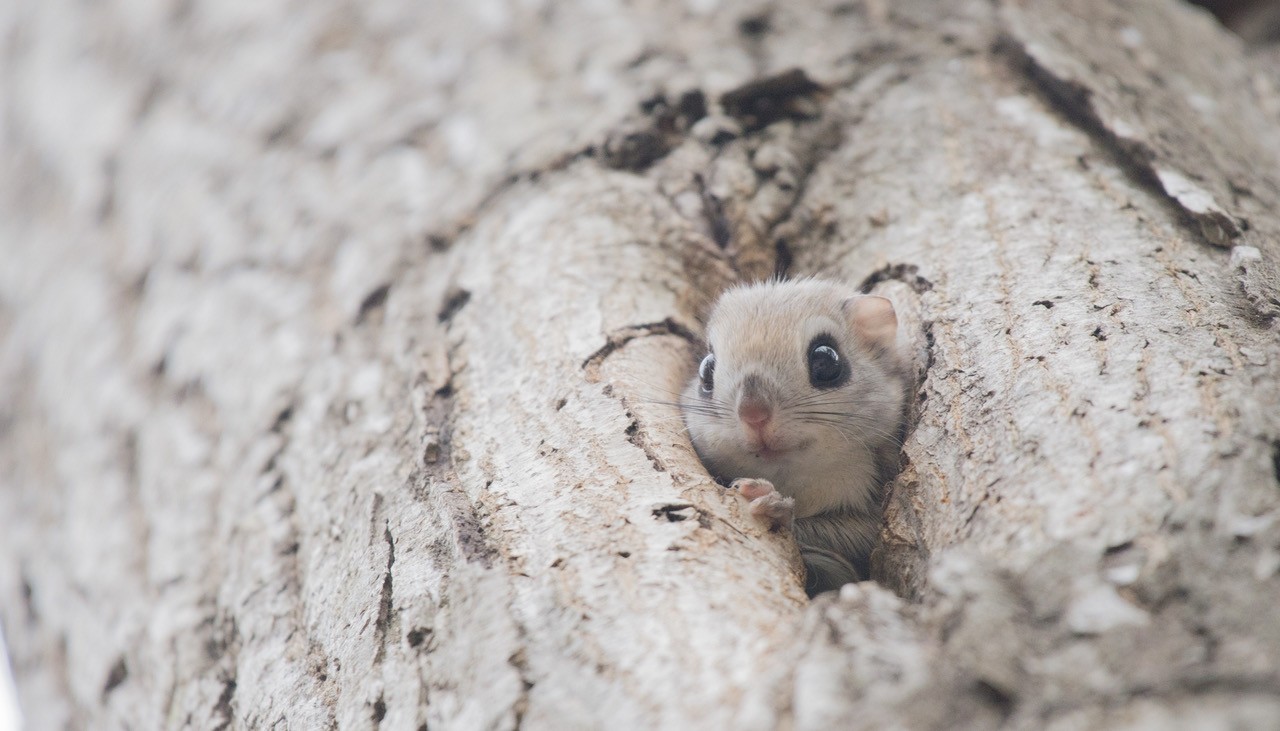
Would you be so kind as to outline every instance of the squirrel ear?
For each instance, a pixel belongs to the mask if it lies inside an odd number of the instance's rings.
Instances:
[[[869,295],[850,297],[843,302],[843,309],[856,335],[869,345],[885,349],[890,349],[895,346],[897,333],[897,318],[892,302],[884,297]]]

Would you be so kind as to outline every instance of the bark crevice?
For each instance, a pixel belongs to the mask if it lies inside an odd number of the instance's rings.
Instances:
[[[393,569],[395,561],[395,542],[390,529],[390,521],[384,521],[383,539],[386,545],[387,557],[383,580],[381,588],[376,621],[376,653],[374,659],[375,666],[380,665],[385,657],[387,642],[399,640],[394,630],[397,624],[394,614],[395,610],[394,601]]]
[[[691,329],[672,318],[667,318],[659,322],[629,326],[610,333],[606,338],[606,343],[584,360],[580,367],[587,372],[589,382],[597,382],[600,378],[600,367],[608,357],[633,340],[644,337],[655,336],[675,336],[691,343],[700,343],[703,339]]]
[[[1208,245],[1217,248],[1229,248],[1244,230],[1229,214],[1216,208],[1208,210],[1193,208],[1183,204],[1175,193],[1162,182],[1157,169],[1158,154],[1141,140],[1123,136],[1105,122],[1092,102],[1093,90],[1084,83],[1056,75],[1053,70],[1038,62],[1019,40],[1009,34],[1000,39],[997,50],[1010,59],[1011,67],[1029,81],[1049,106],[1059,112],[1064,119],[1090,136],[1096,143],[1099,150],[1124,171],[1139,185],[1167,204],[1193,233]]]

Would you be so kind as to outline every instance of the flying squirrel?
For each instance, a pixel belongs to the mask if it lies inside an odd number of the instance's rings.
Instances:
[[[714,305],[706,328],[707,353],[681,397],[681,410],[696,451],[710,472],[750,501],[750,512],[773,526],[791,527],[807,571],[806,590],[811,596],[869,577],[869,556],[878,541],[885,484],[896,474],[904,432],[910,369],[899,345],[897,315],[890,299],[855,294],[836,283],[813,279],[753,283],[727,290]]]

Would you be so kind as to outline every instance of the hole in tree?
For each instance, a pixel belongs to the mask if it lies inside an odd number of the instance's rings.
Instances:
[[[1248,43],[1260,45],[1280,41],[1280,4],[1272,0],[1191,0],[1191,4],[1199,6],[1210,12],[1224,27]]]

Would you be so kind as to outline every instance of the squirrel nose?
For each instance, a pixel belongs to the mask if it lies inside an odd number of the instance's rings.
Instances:
[[[751,399],[742,401],[739,406],[738,411],[739,418],[747,425],[754,428],[759,428],[769,421],[772,415],[771,408],[766,404],[758,400]]]

